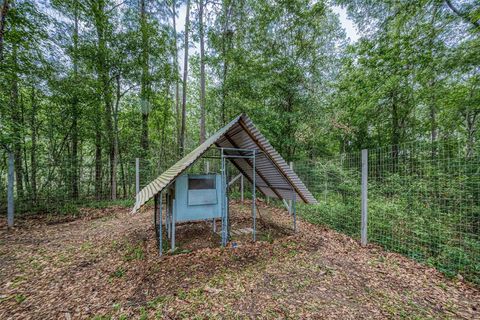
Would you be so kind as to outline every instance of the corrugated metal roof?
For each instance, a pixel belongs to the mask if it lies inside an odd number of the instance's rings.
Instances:
[[[266,195],[273,197],[285,199],[291,199],[295,189],[296,197],[306,203],[318,203],[303,183],[280,155],[254,125],[249,117],[244,114],[238,116],[195,149],[163,173],[140,191],[136,198],[136,202],[132,211],[135,212],[155,195],[160,192],[186,170],[208,150],[212,146],[227,148],[257,149],[262,152],[256,157],[255,168],[256,166],[256,185],[259,190]],[[228,159],[241,171],[248,180],[252,181],[253,176],[251,159],[237,158]]]

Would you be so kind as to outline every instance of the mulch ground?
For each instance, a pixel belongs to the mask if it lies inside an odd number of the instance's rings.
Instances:
[[[74,221],[59,223],[39,219],[22,221],[16,229],[8,231],[2,226],[0,242],[0,319],[154,319],[386,319],[480,319],[480,291],[456,279],[448,279],[434,269],[424,266],[397,254],[386,252],[375,246],[362,247],[354,240],[342,234],[298,220],[298,233],[291,233],[291,219],[286,211],[259,203],[259,241],[253,243],[250,235],[234,237],[235,247],[219,248],[220,237],[212,232],[212,223],[183,224],[179,226],[177,239],[179,247],[177,254],[158,257],[151,209],[131,216],[128,208],[108,208],[89,213]],[[250,204],[232,203],[232,228],[240,229],[251,226]]]

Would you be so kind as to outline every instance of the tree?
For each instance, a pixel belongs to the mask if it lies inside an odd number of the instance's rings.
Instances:
[[[140,96],[142,108],[142,125],[141,146],[143,150],[143,158],[148,155],[149,142],[148,133],[148,120],[150,105],[150,86],[149,63],[149,34],[146,9],[145,0],[140,0],[140,15],[139,13],[140,21],[141,45],[141,64],[142,70],[141,83]]]
[[[183,156],[185,152],[185,143],[186,121],[186,114],[187,92],[188,68],[188,64],[189,34],[190,4],[190,0],[187,0],[186,9],[185,27],[184,44],[184,57],[183,78],[182,101],[181,131],[180,132],[180,155]]]
[[[203,0],[199,0],[199,21],[200,55],[200,110],[201,108],[200,115],[200,143],[204,142],[206,138],[205,109],[205,103],[206,103],[205,99],[206,94],[205,89],[206,91],[205,84],[205,59],[204,36],[204,23],[203,19],[204,15],[204,5]]]
[[[0,61],[4,60],[3,59],[3,43],[5,28],[6,22],[6,18],[8,13],[9,7],[9,0],[4,0],[2,6],[2,8],[0,12]]]

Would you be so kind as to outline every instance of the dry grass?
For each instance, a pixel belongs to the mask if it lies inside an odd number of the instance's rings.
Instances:
[[[292,235],[287,229],[291,221],[283,210],[269,208],[262,203],[260,209],[263,234],[258,237],[264,240],[253,243],[247,237],[235,239],[239,248],[218,248],[219,237],[210,233],[211,225],[204,223],[179,226],[178,237],[180,247],[190,253],[166,256],[159,260],[153,229],[151,209],[131,217],[127,209],[115,208],[100,210],[93,215],[96,219],[84,219],[58,224],[45,224],[40,219],[31,224],[24,222],[20,228],[10,231],[2,230],[0,248],[0,319],[74,319],[78,318],[117,319],[143,318],[174,319],[238,319],[250,318],[261,319],[322,319],[327,318],[350,319],[376,318],[435,319],[449,318],[480,319],[480,294],[478,290],[458,281],[446,279],[438,272],[396,254],[386,252],[374,246],[363,248],[354,240],[332,231],[300,221],[298,234]],[[232,209],[234,227],[240,228],[249,224],[249,207],[234,203]]]

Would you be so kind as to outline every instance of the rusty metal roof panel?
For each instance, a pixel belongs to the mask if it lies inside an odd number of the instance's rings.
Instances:
[[[231,147],[247,149],[257,149],[262,152],[256,159],[255,165],[256,169],[255,176],[256,180],[259,184],[259,190],[267,195],[285,199],[290,199],[294,190],[297,197],[305,203],[318,203],[303,183],[285,161],[271,145],[255,126],[249,117],[243,114],[238,116],[200,145],[154,180],[140,191],[136,198],[136,202],[131,212],[135,212],[149,200],[164,189],[205,153],[213,144],[219,147]],[[230,159],[245,175],[248,180],[253,181],[252,168],[252,164],[250,159],[240,159]]]

